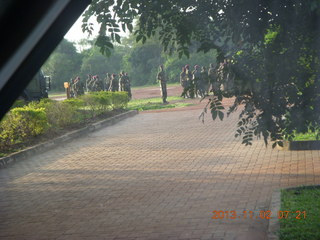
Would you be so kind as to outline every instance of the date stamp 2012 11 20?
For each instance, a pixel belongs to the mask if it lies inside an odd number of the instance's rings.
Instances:
[[[251,211],[244,211],[238,212],[234,210],[229,210],[231,211],[215,211],[211,212],[213,213],[212,219],[269,219],[273,218],[284,219],[291,218],[302,219],[306,219],[307,215],[306,211],[299,211],[301,210],[293,211],[284,211],[272,212],[268,210],[269,211],[261,211],[257,212]]]

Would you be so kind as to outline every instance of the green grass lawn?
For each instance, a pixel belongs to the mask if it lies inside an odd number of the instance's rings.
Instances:
[[[169,104],[163,104],[161,98],[153,98],[141,99],[131,100],[128,104],[128,109],[133,110],[137,110],[141,111],[150,110],[160,109],[175,108],[184,107],[193,105],[193,104],[181,102],[171,103],[171,101],[176,101],[183,100],[184,98],[172,96],[167,98],[167,101],[169,101]]]
[[[293,240],[297,239],[302,240],[320,240],[320,187],[302,187],[295,190],[282,190],[281,195],[281,216],[283,217],[280,221],[280,240]],[[289,211],[288,215],[285,211]]]
[[[307,133],[303,133],[305,134],[299,133],[295,134],[295,137],[292,139],[295,141],[303,141],[318,140],[317,138],[317,134],[314,132],[309,132]]]

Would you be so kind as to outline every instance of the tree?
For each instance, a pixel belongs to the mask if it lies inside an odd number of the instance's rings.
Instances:
[[[64,39],[62,41],[51,55],[44,65],[43,69],[46,75],[50,75],[52,82],[52,89],[62,91],[64,90],[63,82],[69,81],[71,77],[74,78],[78,73],[79,75],[80,68],[82,61],[82,56],[77,52],[75,47],[71,41]]]
[[[85,79],[88,74],[95,75],[99,75],[103,79],[106,73],[113,73],[117,74],[123,70],[123,56],[127,53],[128,49],[122,46],[117,46],[112,50],[112,55],[108,57],[101,54],[96,46],[92,46],[92,47],[82,52],[83,58],[83,62],[81,66],[81,75]]]
[[[318,44],[319,34],[318,27],[320,2],[316,0],[264,0],[260,1],[250,0],[167,0],[161,1],[139,0],[124,0],[110,1],[94,0],[84,15],[83,24],[83,30],[90,31],[88,20],[93,15],[97,16],[97,20],[101,25],[99,36],[96,43],[103,53],[109,54],[112,47],[111,41],[120,42],[119,28],[133,30],[132,23],[135,18],[139,19],[135,33],[136,40],[145,43],[146,39],[157,35],[166,52],[172,53],[176,50],[181,58],[183,54],[189,57],[190,47],[196,42],[198,51],[207,52],[211,49],[217,49],[219,62],[227,59],[221,66],[219,75],[226,85],[233,86],[215,92],[208,105],[211,110],[213,120],[218,117],[222,120],[224,115],[221,103],[222,98],[235,96],[234,105],[228,110],[228,114],[235,111],[240,105],[244,105],[244,109],[241,113],[236,136],[243,136],[243,144],[250,145],[254,135],[263,137],[267,145],[269,137],[277,144],[282,144],[282,135],[291,137],[294,131],[305,132],[308,126],[319,127],[319,53]],[[226,84],[227,79],[233,84]]]
[[[130,51],[127,56],[126,61],[127,65],[132,81],[133,85],[139,86],[148,84],[152,84],[156,82],[156,73],[160,64],[162,64],[164,60],[161,55],[162,49],[161,45],[157,42],[148,42],[143,45],[141,44],[135,44]]]

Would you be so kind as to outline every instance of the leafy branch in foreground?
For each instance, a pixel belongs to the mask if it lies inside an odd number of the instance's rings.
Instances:
[[[320,50],[318,46],[320,33],[317,23],[320,16],[320,2],[316,0],[276,0],[264,1],[246,0],[242,1],[234,0],[227,1],[197,0],[165,0],[161,1],[139,0],[93,0],[91,5],[84,15],[84,30],[91,32],[90,17],[95,16],[100,26],[99,35],[104,36],[101,41],[108,41],[120,42],[119,31],[121,27],[130,31],[134,18],[138,19],[135,32],[136,40],[144,42],[149,38],[157,36],[160,40],[166,52],[176,51],[180,57],[184,55],[188,56],[189,48],[195,48],[199,51],[206,52],[211,49],[217,49],[222,68],[219,74],[223,87],[216,90],[223,90],[223,97],[235,97],[244,108],[244,130],[240,128],[244,144],[250,145],[253,136],[262,137],[267,145],[269,139],[275,142],[274,146],[282,144],[282,135],[290,136],[294,132],[307,132],[310,125],[320,125]],[[201,116],[202,120],[205,112],[210,108],[213,119],[223,119],[224,115],[221,103],[222,99],[217,96],[210,99],[208,104]],[[235,102],[234,111],[241,105]],[[101,48],[107,55],[108,50]]]

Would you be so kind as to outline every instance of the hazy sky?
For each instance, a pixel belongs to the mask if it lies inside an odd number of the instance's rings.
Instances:
[[[70,41],[76,42],[80,40],[86,38],[87,40],[88,36],[88,33],[83,33],[81,28],[82,22],[82,17],[79,17],[77,21],[75,23],[70,29],[65,36],[66,39]],[[92,38],[97,35],[98,31],[98,25],[95,21],[91,21],[93,24],[94,22],[94,28],[95,30],[92,36],[89,37]]]
[[[86,40],[88,37],[88,33],[83,33],[82,30],[81,26],[82,24],[82,17],[79,17],[77,21],[75,23],[70,29],[65,36],[66,39],[73,42],[76,42],[80,40],[85,38]],[[91,21],[94,25],[94,31],[92,35],[91,37],[90,35],[90,39],[92,39],[96,36],[98,35],[98,31],[99,27],[98,23],[94,20],[90,19],[90,23]],[[120,29],[120,35],[123,36],[128,36],[129,33],[128,32],[126,33],[121,30],[123,29]]]

